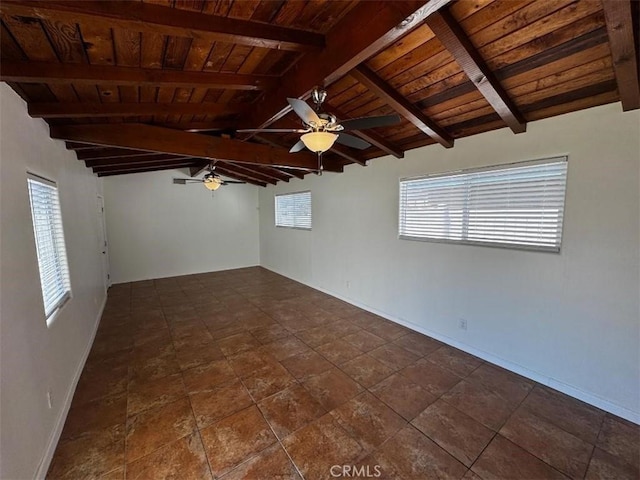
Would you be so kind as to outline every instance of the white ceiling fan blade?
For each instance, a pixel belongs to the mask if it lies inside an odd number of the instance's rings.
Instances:
[[[311,125],[319,126],[321,123],[320,119],[314,110],[305,102],[296,98],[287,98],[288,102],[296,114],[307,124],[313,124]]]
[[[305,144],[301,141],[303,140],[299,140],[295,145],[293,145],[289,151],[289,153],[295,153],[300,151],[304,149],[305,148]]]

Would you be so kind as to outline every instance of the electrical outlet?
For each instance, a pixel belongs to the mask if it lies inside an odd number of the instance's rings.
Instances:
[[[53,402],[52,395],[52,391],[50,390],[47,391],[47,396],[48,408],[51,409],[52,409]]]
[[[459,319],[458,325],[460,329],[465,330],[467,330],[467,320],[465,319]]]

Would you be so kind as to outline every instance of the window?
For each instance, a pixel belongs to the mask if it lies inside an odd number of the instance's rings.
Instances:
[[[310,230],[312,226],[311,199],[311,191],[287,194],[275,195],[275,225],[277,226],[304,229]]]
[[[70,280],[63,231],[61,213],[57,188],[55,183],[33,175],[28,175],[28,185],[37,255],[45,313],[48,323],[52,316],[64,303],[70,296]]]
[[[399,231],[400,238],[498,246],[559,252],[561,243],[567,168],[567,157],[560,157],[546,160],[462,171],[448,174],[400,180],[400,208]]]

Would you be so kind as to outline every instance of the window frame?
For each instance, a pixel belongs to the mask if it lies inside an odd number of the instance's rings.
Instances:
[[[303,190],[305,191],[300,191],[277,194],[274,195],[274,224],[276,228],[282,228],[298,230],[307,231],[311,231],[313,223],[312,202],[311,190]],[[309,194],[310,225],[309,227],[282,225],[278,225],[278,198],[297,195],[301,194]]]
[[[34,237],[34,245],[38,267],[39,281],[43,304],[43,311],[47,326],[50,326],[59,313],[69,301],[72,297],[71,277],[66,246],[66,242],[62,217],[62,211],[59,188],[56,182],[27,170],[27,186],[29,201],[29,207]],[[57,237],[61,240],[61,244],[54,243],[56,251],[55,255],[57,268],[61,268],[63,277],[61,281],[64,292],[47,312],[47,306],[45,302],[45,286],[43,283],[40,258],[42,257],[40,247],[38,243],[38,234],[34,214],[32,191],[31,182],[37,183],[55,189],[55,202],[53,216],[57,215],[60,219],[60,223],[58,228],[54,228],[53,236]],[[50,226],[51,224],[51,217],[47,217]]]
[[[431,174],[399,178],[398,186],[398,239],[412,241],[489,247],[494,248],[558,254],[561,253],[564,234],[569,165],[569,154],[563,154],[544,158],[478,167]],[[558,239],[558,248],[539,245],[526,245],[504,242],[479,241],[464,239],[455,239],[428,237],[419,237],[401,234],[402,202],[402,182],[456,176],[481,172],[487,172],[506,169],[548,164],[560,163],[564,162],[566,166],[564,189],[562,197],[562,217],[559,225],[560,233]]]

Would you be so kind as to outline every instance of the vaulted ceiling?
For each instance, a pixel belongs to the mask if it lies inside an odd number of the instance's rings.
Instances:
[[[398,113],[403,120],[395,126],[352,132],[372,145],[364,151],[337,145],[324,155],[324,170],[339,172],[350,163],[365,165],[368,160],[387,155],[401,158],[406,150],[433,144],[433,148],[453,148],[456,139],[500,128],[508,128],[515,134],[525,134],[527,122],[598,105],[621,101],[624,110],[640,108],[637,0],[530,0],[330,1],[236,0],[36,1],[1,0],[0,9],[2,23],[0,77],[27,101],[30,116],[47,120],[52,138],[60,139],[99,176],[188,167],[194,176],[215,159],[218,173],[263,186],[313,173],[318,161],[312,152],[287,153],[299,137],[294,134],[245,134],[236,130],[251,128],[298,128],[301,122],[288,105],[286,97],[308,98],[314,86],[324,87],[329,94],[323,108],[341,119]]]

